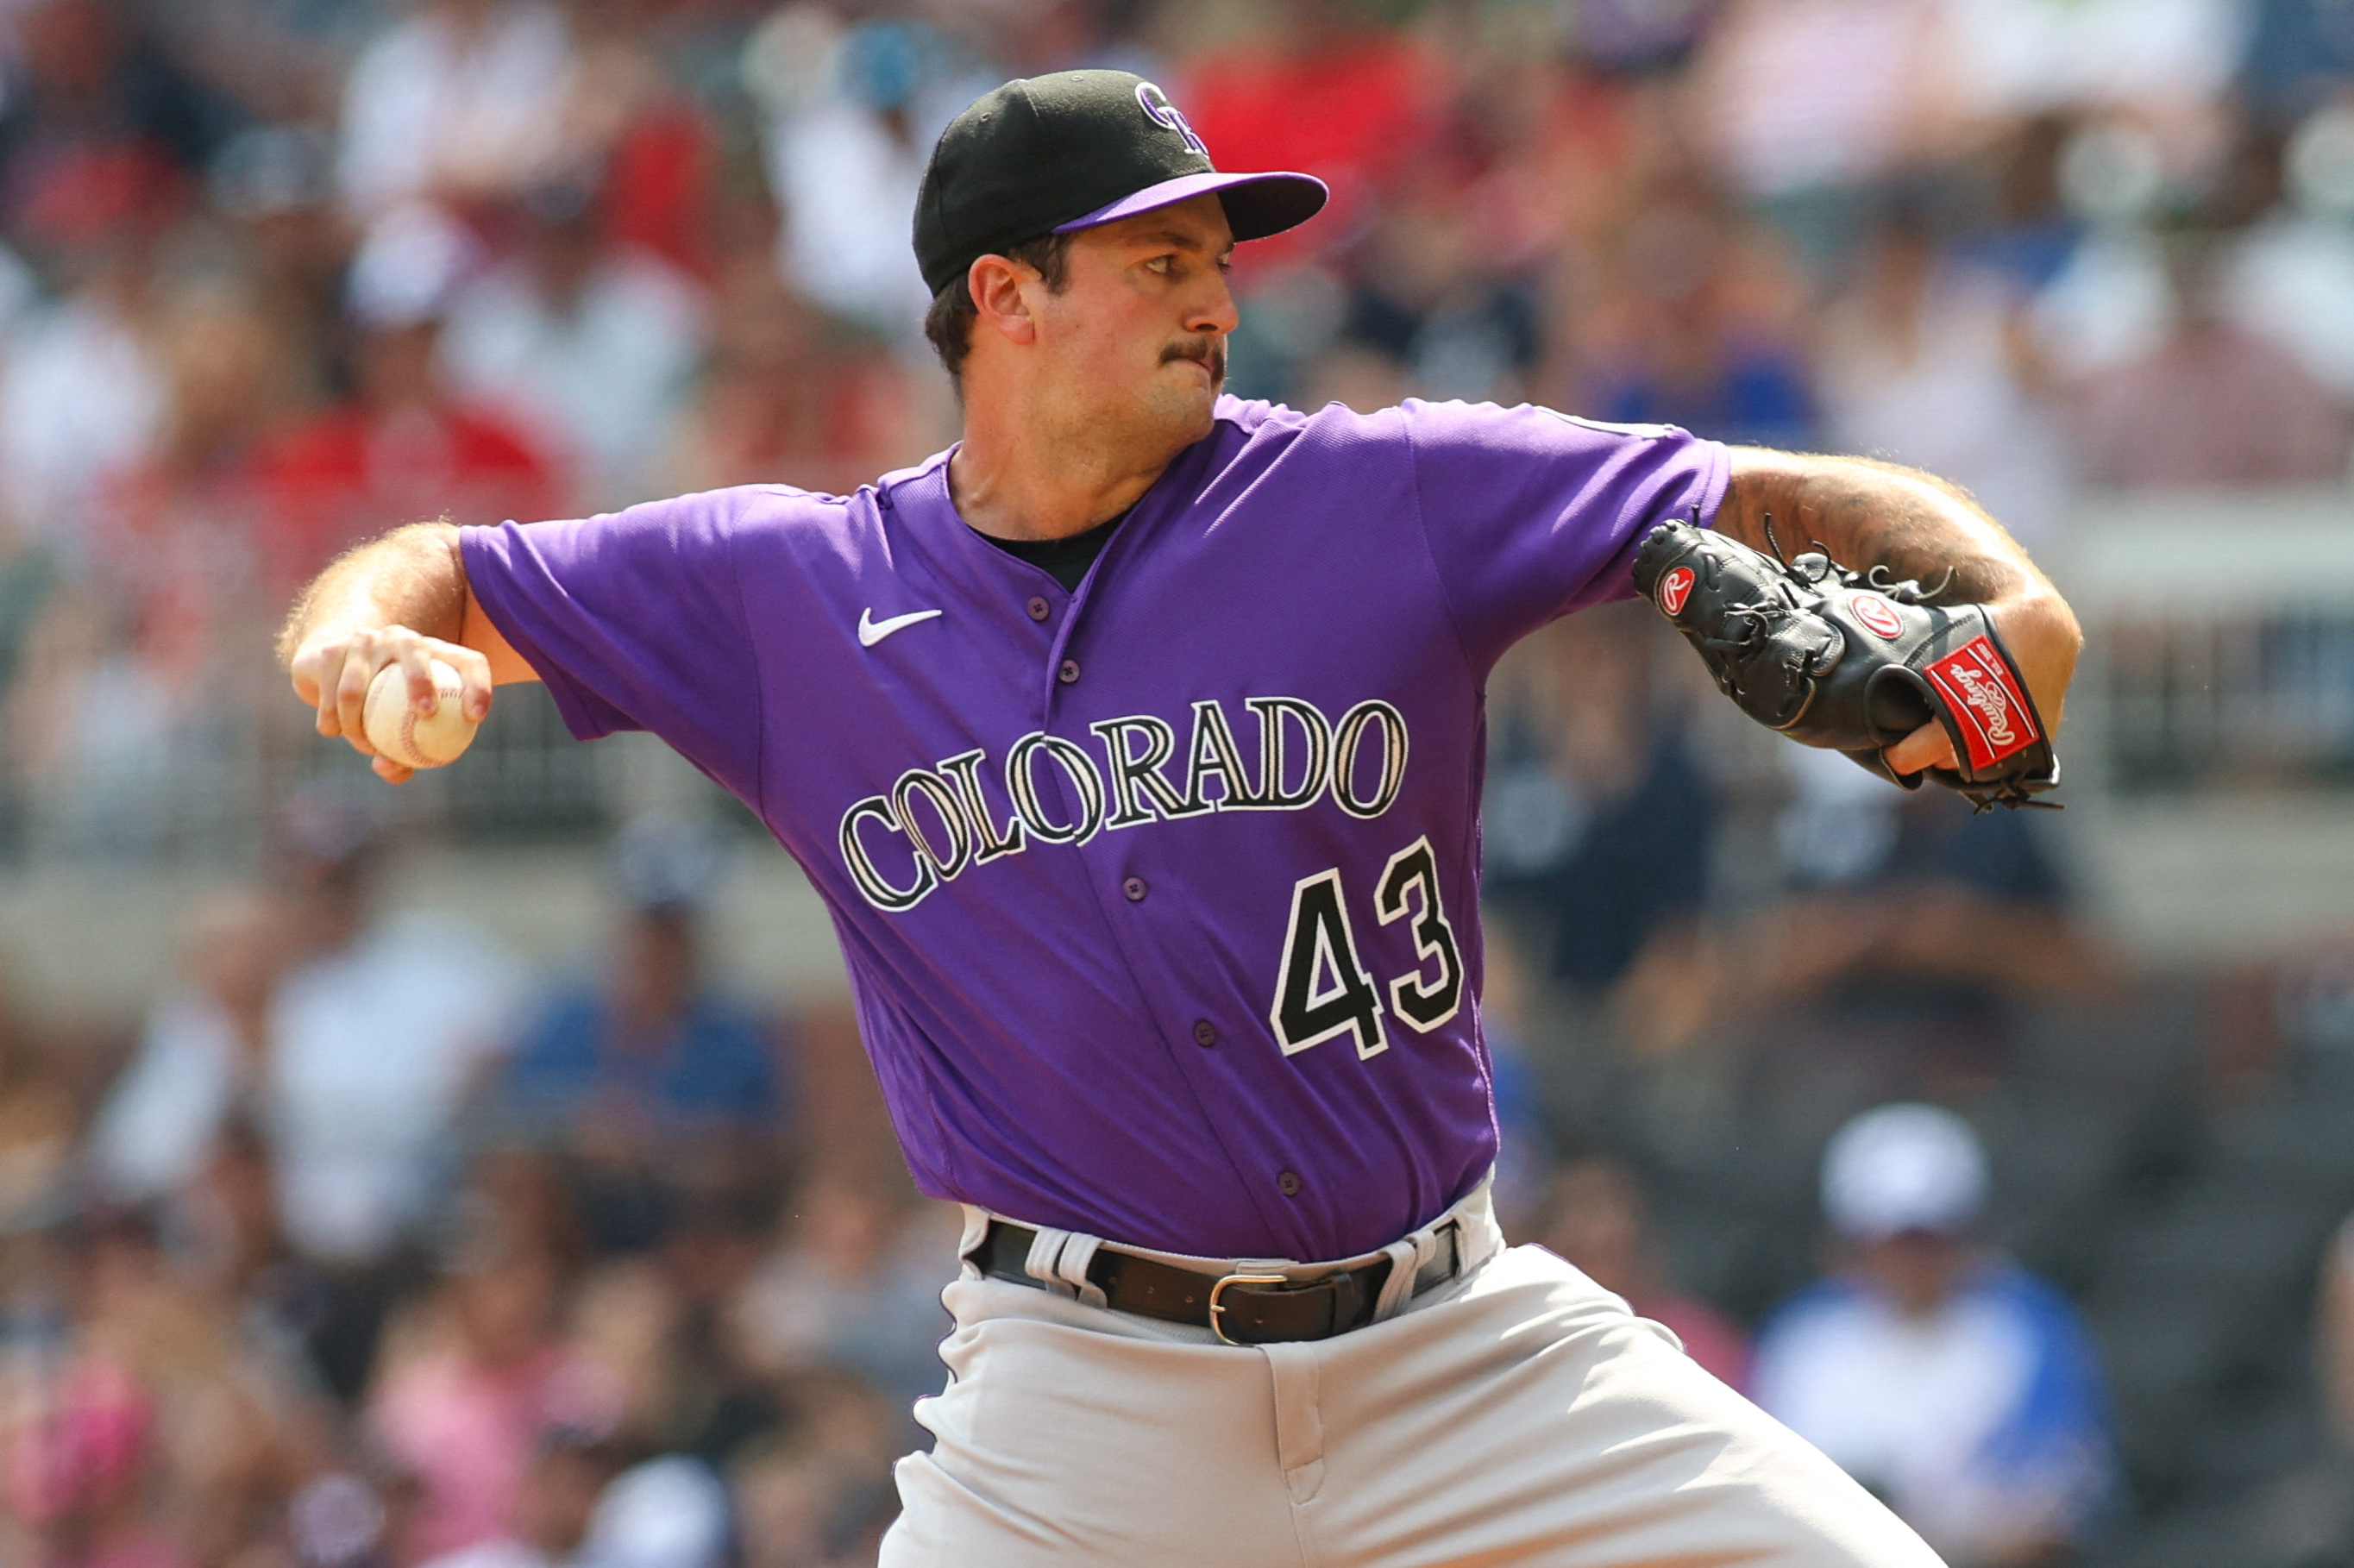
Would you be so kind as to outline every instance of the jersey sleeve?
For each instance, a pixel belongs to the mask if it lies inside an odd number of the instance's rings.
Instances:
[[[1676,518],[1712,523],[1730,481],[1727,449],[1669,425],[1601,425],[1541,408],[1409,402],[1402,405],[1422,521],[1457,630],[1474,665],[1484,672],[1512,643],[1553,619],[1593,604],[1632,596],[1631,564],[1639,541],[1653,524]]]
[[[545,683],[573,736],[586,740],[629,729],[654,733],[739,799],[757,800],[761,711],[754,650],[734,568],[731,491],[659,501],[583,519],[464,528],[460,538],[470,586],[490,619]]]

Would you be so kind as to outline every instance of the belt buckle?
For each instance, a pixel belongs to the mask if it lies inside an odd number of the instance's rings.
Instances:
[[[1246,1349],[1253,1342],[1237,1340],[1229,1337],[1223,1328],[1222,1314],[1226,1309],[1221,1299],[1222,1294],[1231,1286],[1283,1286],[1289,1283],[1288,1277],[1278,1274],[1233,1273],[1220,1277],[1211,1287],[1207,1309],[1210,1326],[1219,1342]]]

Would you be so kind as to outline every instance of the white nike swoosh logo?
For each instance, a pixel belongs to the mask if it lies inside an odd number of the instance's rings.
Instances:
[[[894,632],[916,623],[942,615],[944,610],[938,609],[916,611],[890,618],[878,622],[873,620],[871,609],[863,609],[858,630],[858,637],[862,646],[871,648]]]

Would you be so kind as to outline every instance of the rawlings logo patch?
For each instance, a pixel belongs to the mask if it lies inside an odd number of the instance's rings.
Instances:
[[[1696,579],[1694,571],[1687,566],[1678,566],[1664,575],[1658,585],[1657,599],[1663,612],[1671,618],[1681,613]]]
[[[1850,597],[1850,606],[1859,622],[1883,640],[1893,641],[1903,633],[1903,623],[1893,608],[1886,599],[1875,594],[1857,593]]]
[[[2041,738],[2029,705],[2009,666],[1986,637],[1980,636],[1927,666],[1924,673],[1945,697],[1957,717],[1972,772],[1982,771]]]

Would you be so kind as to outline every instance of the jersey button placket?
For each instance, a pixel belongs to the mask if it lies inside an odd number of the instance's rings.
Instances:
[[[1075,684],[1080,677],[1080,665],[1075,659],[1065,658],[1059,664],[1056,677],[1059,683],[1066,685]]]
[[[1304,1187],[1303,1179],[1295,1171],[1288,1169],[1280,1171],[1277,1178],[1277,1185],[1281,1193],[1288,1198],[1297,1197]]]
[[[1214,1046],[1219,1037],[1215,1026],[1208,1019],[1199,1019],[1193,1025],[1193,1038],[1199,1046],[1207,1049]]]
[[[1027,602],[1025,609],[1030,619],[1034,622],[1044,623],[1052,615],[1052,607],[1047,599],[1042,596],[1033,596]]]
[[[1147,897],[1149,891],[1148,884],[1140,877],[1131,875],[1126,878],[1120,886],[1126,899],[1132,903],[1141,903]]]

